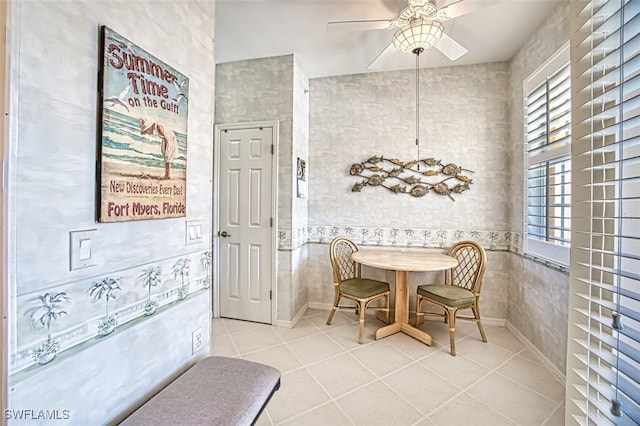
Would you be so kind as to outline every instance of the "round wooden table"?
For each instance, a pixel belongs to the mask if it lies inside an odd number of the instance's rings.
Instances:
[[[432,340],[429,334],[409,324],[409,272],[439,271],[453,268],[458,265],[457,259],[444,254],[412,251],[408,252],[383,250],[361,250],[352,254],[351,259],[366,266],[395,271],[395,322],[376,330],[375,336],[376,340],[380,339],[398,332],[402,332],[421,341],[427,345],[431,345]]]

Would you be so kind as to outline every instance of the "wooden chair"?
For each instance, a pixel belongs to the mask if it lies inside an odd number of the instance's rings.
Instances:
[[[332,309],[326,324],[330,325],[337,309],[351,309],[359,313],[359,332],[358,343],[363,344],[364,325],[366,309],[370,303],[381,298],[385,299],[385,307],[372,307],[368,309],[384,312],[387,324],[389,320],[389,300],[390,288],[388,283],[376,280],[361,277],[361,265],[351,259],[351,254],[359,250],[357,245],[347,238],[337,237],[330,243],[330,258],[333,271],[335,295]],[[342,297],[355,301],[357,305],[339,305],[340,300]]]
[[[445,272],[445,284],[434,284],[417,286],[416,309],[416,325],[422,323],[424,315],[442,317],[449,325],[451,354],[455,357],[455,325],[457,312],[462,309],[471,309],[474,317],[458,316],[457,319],[473,321],[477,323],[483,342],[487,342],[486,336],[481,323],[479,308],[479,300],[483,277],[486,267],[486,253],[481,245],[473,241],[460,241],[452,246],[446,254],[456,258],[459,262],[458,266]],[[422,312],[422,302],[430,302],[444,309],[444,313]]]

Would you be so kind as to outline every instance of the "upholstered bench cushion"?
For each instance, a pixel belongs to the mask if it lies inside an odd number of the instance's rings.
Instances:
[[[456,307],[472,305],[474,301],[474,294],[468,290],[457,286],[436,284],[431,284],[425,285],[418,286],[417,290],[421,295],[440,302],[449,306]]]
[[[129,426],[136,425],[170,426],[181,425],[252,425],[275,390],[279,387],[281,373],[276,369],[262,364],[234,358],[220,357],[208,357],[201,360],[171,383],[120,424]]]
[[[341,282],[340,287],[341,292],[347,295],[362,299],[370,297],[384,292],[389,291],[389,285],[388,283],[370,279],[362,278],[351,278]]]

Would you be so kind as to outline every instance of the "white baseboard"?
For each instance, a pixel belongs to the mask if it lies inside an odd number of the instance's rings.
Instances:
[[[545,357],[523,334],[510,323],[506,321],[506,327],[528,350],[536,355],[539,359],[543,365],[548,370],[564,385],[566,385],[566,375]]]
[[[483,325],[490,326],[502,327],[506,327],[506,319],[492,318],[487,318],[481,317],[481,321]]]
[[[481,318],[483,325],[492,326],[505,327],[506,319],[492,318],[485,318],[483,317]],[[311,309],[323,310],[330,311],[333,305],[330,303],[308,302],[308,307]],[[409,316],[415,315],[415,311],[411,311]],[[390,311],[393,312],[393,309]]]
[[[308,308],[308,304],[304,304],[302,307],[293,319],[293,320],[289,321],[285,320],[277,320],[275,325],[279,327],[289,328],[293,328],[295,325],[300,319]]]
[[[330,303],[309,302],[308,302],[308,308],[313,309],[321,310],[325,310],[327,311],[331,310],[333,305]]]

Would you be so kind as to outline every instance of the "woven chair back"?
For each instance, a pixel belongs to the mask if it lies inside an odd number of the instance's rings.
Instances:
[[[486,254],[484,249],[479,243],[472,241],[461,241],[454,244],[448,251],[448,255],[456,258],[459,263],[451,272],[447,277],[448,281],[447,283],[468,289],[474,293],[479,293],[481,288],[483,276],[486,268]]]
[[[351,259],[351,255],[359,250],[358,249],[357,245],[349,239],[342,237],[337,237],[330,243],[330,256],[335,282],[340,283],[347,279],[360,277],[360,269],[359,265]]]

